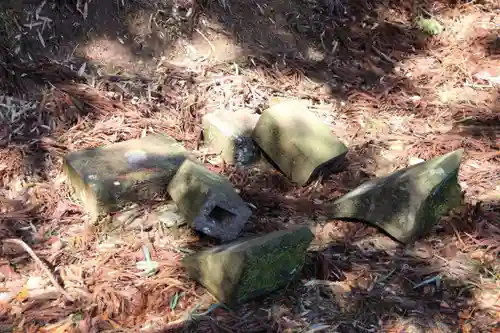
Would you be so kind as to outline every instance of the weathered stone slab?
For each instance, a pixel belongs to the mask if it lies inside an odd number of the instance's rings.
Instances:
[[[71,152],[64,159],[64,171],[73,187],[76,198],[80,200],[85,208],[94,219],[101,214],[119,210],[129,204],[156,198],[163,198],[166,194],[166,188],[180,166],[188,157],[186,149],[174,139],[165,134],[154,134],[142,138],[116,143],[106,146],[81,151]]]
[[[329,218],[362,220],[377,226],[402,243],[412,242],[432,229],[441,216],[462,203],[462,196],[457,177],[463,152],[463,148],[445,155],[414,165],[385,177],[368,181],[331,204],[324,206]]]
[[[260,116],[243,110],[235,112],[229,111],[220,111],[208,114],[203,117],[204,139],[210,148],[221,154],[221,158],[227,163],[237,165],[247,165],[256,162],[260,157],[260,149],[253,140],[252,133]]]
[[[177,205],[180,211],[186,219],[187,223],[194,229],[205,234],[223,241],[230,241],[235,239],[240,233],[251,214],[251,211],[248,206],[240,197],[236,192],[227,178],[211,171],[202,166],[187,159],[181,166],[172,180],[168,187],[168,192],[173,200]]]
[[[285,102],[273,106],[265,110],[261,116],[254,130],[253,135],[254,140],[267,155],[280,169],[284,174],[299,185],[305,185],[322,173],[326,174],[337,171],[343,164],[347,150],[346,146],[334,135],[328,126],[321,121],[301,103],[291,102]]]
[[[302,227],[294,230],[278,231],[259,237],[244,239],[194,254],[184,258],[183,263],[191,277],[201,284],[221,302],[231,306],[242,303],[253,298],[263,296],[285,286],[296,277],[301,270],[305,260],[305,253],[314,236],[308,227]]]

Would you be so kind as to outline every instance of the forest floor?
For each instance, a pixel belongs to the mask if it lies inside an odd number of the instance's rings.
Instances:
[[[315,0],[265,1],[127,0],[105,1],[79,0],[5,0],[0,3],[0,237],[0,332],[297,332],[500,332],[500,5],[494,0],[455,2],[440,0]],[[187,277],[179,261],[185,253],[212,244],[186,229],[173,232],[158,225],[149,230],[126,229],[110,230],[103,225],[89,226],[85,212],[70,199],[68,184],[61,173],[62,158],[67,152],[134,138],[161,131],[167,132],[202,157],[210,169],[228,176],[244,200],[256,207],[244,233],[261,234],[295,225],[317,223],[316,237],[299,280],[293,286],[230,310],[220,306],[206,290]],[[248,108],[260,114],[274,95],[302,99],[350,148],[346,170],[305,187],[297,187],[278,172],[235,168],[224,164],[202,149],[200,119],[212,110]],[[458,177],[467,203],[443,218],[431,233],[414,244],[403,246],[364,223],[326,220],[320,205],[338,197],[367,180],[461,147],[466,150]],[[143,260],[145,246],[160,269],[154,276],[143,276],[136,263]],[[431,34],[423,31],[421,18],[431,18],[440,23]],[[30,254],[20,244],[7,239],[21,239],[35,252]],[[63,291],[51,284],[49,276],[55,276]],[[33,255],[46,263],[40,265]]]

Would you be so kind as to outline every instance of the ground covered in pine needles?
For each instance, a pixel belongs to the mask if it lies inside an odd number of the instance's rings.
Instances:
[[[498,332],[500,323],[500,8],[497,1],[353,0],[250,1],[140,0],[11,1],[0,3],[0,265],[0,332],[307,332]],[[159,223],[148,229],[88,225],[84,210],[70,199],[68,184],[61,174],[61,159],[67,152],[139,137],[155,132],[167,132],[197,153],[210,169],[226,175],[255,210],[244,234],[260,234],[299,224],[317,224],[315,239],[300,279],[286,289],[228,311],[188,277],[179,263],[184,254],[213,244],[186,229],[170,230]],[[250,108],[259,114],[274,96],[301,98],[350,147],[347,170],[299,189],[276,171],[234,168],[223,163],[201,147],[201,115],[216,109]],[[461,147],[466,149],[459,180],[468,203],[442,219],[430,235],[405,248],[366,224],[326,220],[320,204],[334,199],[369,179]],[[154,275],[144,274],[139,264],[148,254],[159,267]]]

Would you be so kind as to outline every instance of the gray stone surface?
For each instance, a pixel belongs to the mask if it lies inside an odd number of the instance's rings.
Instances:
[[[186,159],[168,186],[168,192],[189,225],[194,229],[222,241],[230,241],[235,239],[240,233],[251,214],[251,211],[248,206],[240,197],[236,192],[227,178],[223,176],[210,171],[203,166]]]
[[[385,177],[372,180],[363,184],[332,203],[323,206],[329,218],[334,219],[353,219],[365,221],[377,226],[399,241],[405,243],[413,241],[429,232],[442,216],[462,203],[462,196],[457,177],[463,153],[463,148],[445,155],[414,165]]]
[[[306,251],[314,236],[310,229],[305,226],[299,228],[274,232],[263,236],[244,239],[194,254],[184,258],[183,263],[191,277],[200,283],[222,303],[232,306],[257,297],[263,296],[277,289],[285,286],[297,276],[304,264]]]
[[[237,165],[247,165],[256,162],[260,157],[260,150],[256,143],[252,140],[252,132],[260,116],[250,112],[250,110],[243,109],[235,112],[229,111],[219,111],[205,115],[202,120],[204,132],[204,139],[207,145],[214,151],[220,154],[221,158],[227,163]]]
[[[326,124],[322,122],[300,102],[292,101],[277,104],[264,111],[259,120],[253,132],[253,139],[284,174],[299,185],[305,185],[322,173],[326,175],[339,170],[342,166],[347,152],[346,146],[337,138]]]
[[[124,207],[133,203],[166,197],[166,189],[170,181],[179,167],[189,156],[184,147],[174,139],[165,134],[153,134],[143,138],[116,143],[106,146],[81,151],[71,152],[65,157],[63,169],[73,188],[75,195],[94,220],[101,214],[120,210]]]

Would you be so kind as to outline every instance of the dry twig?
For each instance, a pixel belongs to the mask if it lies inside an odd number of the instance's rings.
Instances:
[[[6,239],[2,242],[9,243],[19,245],[23,248],[42,269],[47,275],[49,279],[52,283],[65,298],[71,302],[74,302],[74,298],[65,290],[57,280],[54,275],[51,271],[49,267],[39,258],[29,245],[28,245],[23,241],[19,239]]]

